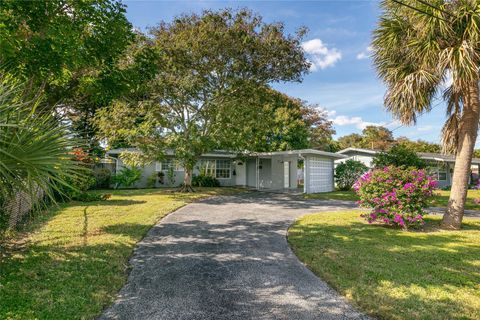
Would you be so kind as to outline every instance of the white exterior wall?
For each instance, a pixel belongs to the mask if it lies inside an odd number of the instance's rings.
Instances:
[[[304,193],[312,193],[329,192],[334,191],[334,181],[333,177],[334,173],[334,160],[331,158],[315,156],[310,156],[305,156],[305,170]]]
[[[368,168],[372,168],[373,166],[373,156],[361,155],[353,155],[355,156],[351,156],[348,158],[335,160],[335,164],[342,163],[346,161],[347,160],[354,160],[359,161],[366,165]]]
[[[297,177],[298,155],[283,156],[285,155],[275,155],[268,158],[260,158],[259,162],[261,169],[259,169],[259,188],[264,189],[279,190],[284,189],[284,162],[289,162],[289,189],[297,189]]]

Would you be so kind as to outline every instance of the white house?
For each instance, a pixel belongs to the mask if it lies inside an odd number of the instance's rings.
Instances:
[[[428,166],[427,170],[436,178],[439,184],[439,187],[443,187],[450,186],[455,162],[455,156],[436,153],[419,153],[416,154],[422,159],[426,161]],[[359,161],[365,164],[369,168],[373,168],[373,158],[381,151],[367,149],[355,148],[347,148],[337,152],[348,157],[346,158],[335,160],[336,164],[346,161],[347,159],[351,159]],[[474,167],[474,172],[480,170],[480,158],[472,158],[472,167]]]
[[[348,157],[342,154],[326,152],[312,149],[299,150],[259,153],[238,154],[222,151],[216,151],[202,155],[194,168],[193,175],[206,174],[217,178],[222,186],[240,186],[260,190],[298,190],[297,170],[300,161],[304,164],[303,177],[303,193],[329,192],[334,190],[334,160]],[[155,162],[144,166],[142,177],[135,187],[146,187],[154,180],[154,187],[171,187],[180,185],[183,181],[185,170],[175,162],[175,155],[174,151],[168,151],[163,162]],[[138,152],[134,149],[114,149],[107,152],[107,157],[114,159],[116,163],[114,171],[118,172],[125,166],[120,156],[123,151]]]

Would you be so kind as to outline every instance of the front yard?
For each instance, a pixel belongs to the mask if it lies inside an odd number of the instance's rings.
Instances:
[[[125,282],[129,258],[135,245],[157,221],[170,212],[196,199],[212,195],[239,192],[234,189],[223,188],[221,189],[204,189],[194,194],[181,194],[155,189],[114,191],[111,200],[106,201],[85,203],[76,202],[65,204],[43,216],[34,223],[30,234],[16,241],[7,251],[7,255],[0,262],[0,319],[90,319],[98,315],[105,306],[112,302],[117,292]]]
[[[438,229],[440,217],[427,218],[426,231],[410,232],[369,224],[359,217],[359,211],[323,213],[304,216],[290,228],[288,240],[295,253],[311,270],[367,313],[383,319],[477,319],[480,312],[480,220],[465,219],[463,231],[444,231]]]
[[[308,199],[335,200],[342,200],[355,201],[359,200],[356,194],[352,191],[333,191],[335,192],[312,194],[306,194],[304,198]],[[447,207],[450,191],[440,190],[435,191],[436,194],[431,201],[431,207]],[[480,210],[480,204],[476,204],[473,199],[480,198],[480,190],[468,190],[467,199],[465,209],[472,210]]]

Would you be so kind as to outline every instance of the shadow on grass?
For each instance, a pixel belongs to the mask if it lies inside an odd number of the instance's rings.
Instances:
[[[120,235],[124,235],[136,238],[137,239],[143,237],[146,233],[152,226],[147,224],[129,223],[121,223],[123,224],[118,224],[107,226],[102,228],[101,231],[111,234]]]
[[[465,222],[463,231],[453,232],[407,232],[359,222],[354,222],[344,225],[322,224],[320,219],[316,224],[305,224],[297,223],[291,227],[288,239],[295,253],[314,272],[335,288],[348,296],[370,314],[383,318],[411,319],[415,318],[430,319],[474,319],[478,312],[479,298],[476,294],[480,280],[478,265],[480,261],[480,235],[470,234],[480,232],[480,224],[472,222]],[[440,222],[429,220],[428,224],[434,228]]]
[[[73,201],[68,204],[72,205],[91,206],[91,207],[100,206],[126,206],[142,204],[146,203],[148,201],[138,200],[132,200],[112,199],[108,199],[110,200],[95,201],[83,202],[77,201]]]

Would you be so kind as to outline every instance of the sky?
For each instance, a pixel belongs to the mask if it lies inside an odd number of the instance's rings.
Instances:
[[[296,98],[300,98],[327,110],[330,119],[335,124],[336,138],[352,133],[359,133],[368,125],[383,125],[392,130],[395,137],[403,136],[415,140],[420,139],[439,143],[441,128],[445,120],[444,104],[442,102],[429,113],[419,117],[416,125],[409,127],[401,126],[383,109],[383,98],[386,88],[377,76],[371,61],[369,49],[372,33],[376,26],[380,12],[378,1],[374,0],[266,1],[137,1],[123,1],[127,6],[127,17],[134,26],[142,30],[155,26],[161,21],[169,22],[179,14],[198,13],[205,9],[240,8],[247,8],[261,15],[265,22],[284,22],[286,33],[294,33],[298,28],[305,27],[309,30],[304,39],[302,46],[312,66],[301,83],[287,83],[271,84],[274,88]]]

